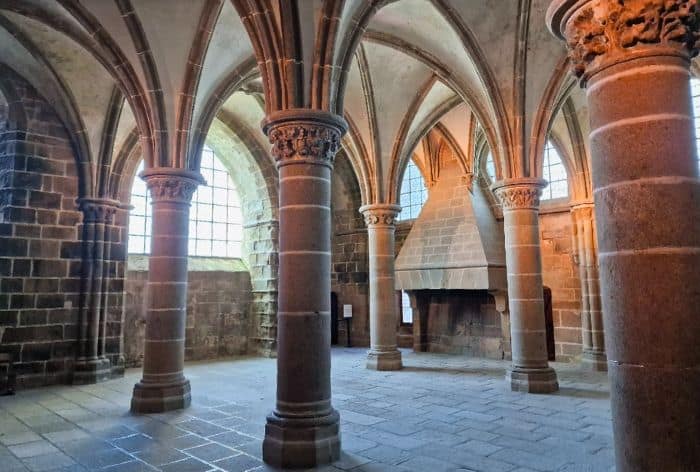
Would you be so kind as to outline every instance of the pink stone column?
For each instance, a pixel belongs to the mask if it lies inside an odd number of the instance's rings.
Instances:
[[[584,369],[596,371],[607,371],[607,360],[604,343],[603,319],[600,296],[596,233],[593,203],[579,203],[572,206],[571,211],[574,227],[574,241],[577,247],[582,306],[581,312],[583,348],[581,364]]]
[[[555,371],[549,366],[547,353],[542,274],[538,216],[541,190],[546,184],[545,180],[530,178],[508,179],[495,183],[493,189],[502,206],[504,217],[504,226],[511,336],[512,366],[506,377],[512,390],[533,393],[550,393],[558,390],[558,383]]]
[[[370,348],[366,365],[368,369],[379,370],[400,370],[402,366],[401,353],[397,347],[397,327],[398,319],[396,293],[394,278],[395,245],[395,219],[401,209],[399,205],[383,204],[373,204],[360,207],[360,211],[363,215],[368,229],[369,277],[370,339]]]
[[[700,192],[689,71],[691,57],[697,54],[700,9],[697,0],[612,1],[558,1],[549,6],[548,23],[556,35],[566,39],[574,71],[586,88],[591,128],[590,141],[600,272],[601,293],[609,373],[617,472],[638,471],[700,471],[700,342]]]
[[[263,447],[263,460],[272,466],[293,468],[312,467],[338,460],[340,452],[339,415],[331,405],[330,356],[331,316],[330,298],[331,288],[331,176],[334,158],[347,125],[341,117],[324,112],[300,109],[276,112],[268,115],[262,127],[271,142],[279,173],[279,279],[277,343],[277,398],[275,410],[268,416]]]
[[[147,289],[146,325],[143,368],[143,378],[134,387],[131,409],[135,413],[152,413],[184,408],[190,405],[190,385],[183,372],[184,366],[187,285],[187,267],[189,212],[191,199],[198,185],[204,183],[200,174],[182,169],[166,168],[151,168],[142,172],[141,177],[145,180],[151,196],[152,214],[152,236]]]

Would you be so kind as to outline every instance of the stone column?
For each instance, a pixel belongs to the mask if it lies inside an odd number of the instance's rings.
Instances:
[[[95,198],[82,198],[77,203],[83,214],[82,237],[83,254],[82,262],[79,335],[78,354],[72,379],[73,384],[87,384],[101,382],[111,378],[111,364],[104,352],[106,317],[107,268],[109,256],[106,252],[109,247],[107,229],[119,205],[118,201]]]
[[[279,172],[279,266],[277,344],[277,400],[275,410],[268,416],[263,447],[263,461],[277,467],[311,467],[337,460],[340,454],[339,415],[331,405],[330,360],[331,313],[330,304],[331,282],[331,176],[334,158],[347,125],[341,117],[324,112],[308,110],[290,110],[271,113],[262,126],[270,141]]]
[[[550,393],[559,389],[556,373],[548,364],[539,232],[538,214],[541,191],[546,184],[545,180],[530,178],[520,179],[508,179],[495,183],[493,188],[503,210],[511,336],[512,366],[506,377],[512,390],[533,393]]]
[[[595,221],[593,213],[594,207],[592,203],[580,203],[572,206],[571,211],[574,228],[574,236],[578,260],[581,289],[582,311],[581,309],[583,349],[581,364],[584,369],[596,371],[607,371],[607,360],[605,352],[604,340],[603,319],[600,296]]]
[[[394,247],[395,219],[401,209],[399,205],[385,204],[374,204],[361,207],[359,211],[363,214],[368,230],[369,276],[370,348],[366,365],[368,369],[379,370],[398,370],[402,368],[401,353],[397,347],[397,323],[398,319],[394,271],[395,251]]]
[[[152,214],[152,236],[147,288],[146,315],[146,328],[144,346],[143,377],[134,387],[131,409],[135,413],[152,413],[184,408],[190,405],[190,385],[183,372],[184,366],[187,285],[187,266],[189,213],[191,198],[198,185],[204,183],[200,174],[182,169],[166,168],[151,168],[142,172],[141,177],[145,180],[151,196]]]
[[[508,295],[507,291],[499,290],[493,290],[488,293],[493,296],[496,310],[499,314],[501,324],[502,340],[502,353],[504,360],[512,360],[511,338],[510,323],[510,317],[508,305]]]
[[[430,295],[425,293],[425,291],[409,291],[408,294],[413,312],[413,348],[414,352],[428,352],[429,348],[428,327],[428,317],[430,305]]]
[[[558,1],[551,4],[547,17],[551,30],[567,41],[574,70],[586,88],[591,126],[592,169],[599,256],[602,307],[604,316],[617,470],[621,472],[647,470],[681,471],[700,470],[700,404],[697,399],[700,388],[700,230],[700,194],[689,71],[691,57],[697,54],[700,13],[697,0],[660,0],[613,2],[600,0]]]

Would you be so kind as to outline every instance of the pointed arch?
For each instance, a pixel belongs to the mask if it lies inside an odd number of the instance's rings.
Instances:
[[[196,96],[206,56],[215,28],[223,7],[224,0],[206,0],[206,4],[202,10],[193,43],[190,49],[183,87],[180,96],[179,105],[176,116],[176,134],[174,140],[173,158],[179,161],[174,163],[175,167],[194,169],[198,167],[199,161],[199,147],[194,156],[189,151],[193,150],[190,144],[193,137],[191,132]]]

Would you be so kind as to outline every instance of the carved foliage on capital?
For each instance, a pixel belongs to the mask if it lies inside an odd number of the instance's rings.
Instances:
[[[363,214],[365,223],[368,227],[371,226],[381,225],[386,226],[393,226],[395,223],[397,215],[397,211],[389,210],[382,209],[380,210],[366,210]]]
[[[518,186],[516,187],[503,187],[496,190],[495,193],[503,209],[503,210],[526,209],[539,209],[540,202],[541,188],[534,186],[527,187],[525,186]]]
[[[267,134],[272,145],[272,154],[278,163],[285,161],[297,159],[304,160],[316,160],[328,164],[332,164],[335,156],[340,147],[341,131],[335,128],[321,123],[299,122],[291,122],[277,125],[271,128]]]
[[[578,9],[568,21],[564,32],[568,43],[569,55],[573,65],[574,73],[579,77],[583,76],[591,65],[600,60],[613,60],[636,46],[657,45],[671,47],[686,51],[691,57],[697,55],[700,44],[700,9],[697,0],[591,0]]]
[[[146,183],[150,192],[151,198],[155,201],[168,201],[184,203],[189,203],[199,184],[195,180],[185,177],[170,175],[153,175],[146,178]]]

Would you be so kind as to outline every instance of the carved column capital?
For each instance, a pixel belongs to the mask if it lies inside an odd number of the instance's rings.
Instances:
[[[335,155],[340,148],[340,139],[347,130],[347,124],[342,117],[327,112],[310,110],[296,110],[292,109],[271,113],[263,123],[263,130],[272,145],[271,152],[276,162],[278,167],[285,165],[297,163],[311,163],[332,167]]]
[[[494,183],[491,187],[494,192],[504,211],[523,209],[539,210],[541,193],[543,188],[548,184],[544,179],[530,178],[521,178],[519,179],[507,179]]]
[[[100,223],[111,224],[113,216],[120,207],[120,202],[115,200],[96,198],[81,198],[76,201],[84,216],[84,222]]]
[[[397,215],[400,213],[401,209],[400,205],[386,204],[371,204],[360,207],[359,211],[363,214],[365,223],[368,227],[377,226],[394,226]]]
[[[665,55],[674,55],[690,58],[697,55],[700,44],[700,9],[697,0],[554,0],[547,11],[547,22],[551,31],[566,42],[574,73],[585,84],[592,75],[612,65],[637,57]]]
[[[147,169],[142,172],[139,176],[145,181],[150,193],[150,195],[154,202],[163,201],[167,201],[177,203],[189,204],[194,193],[199,185],[207,183],[199,173],[183,169],[169,168],[160,167]]]

